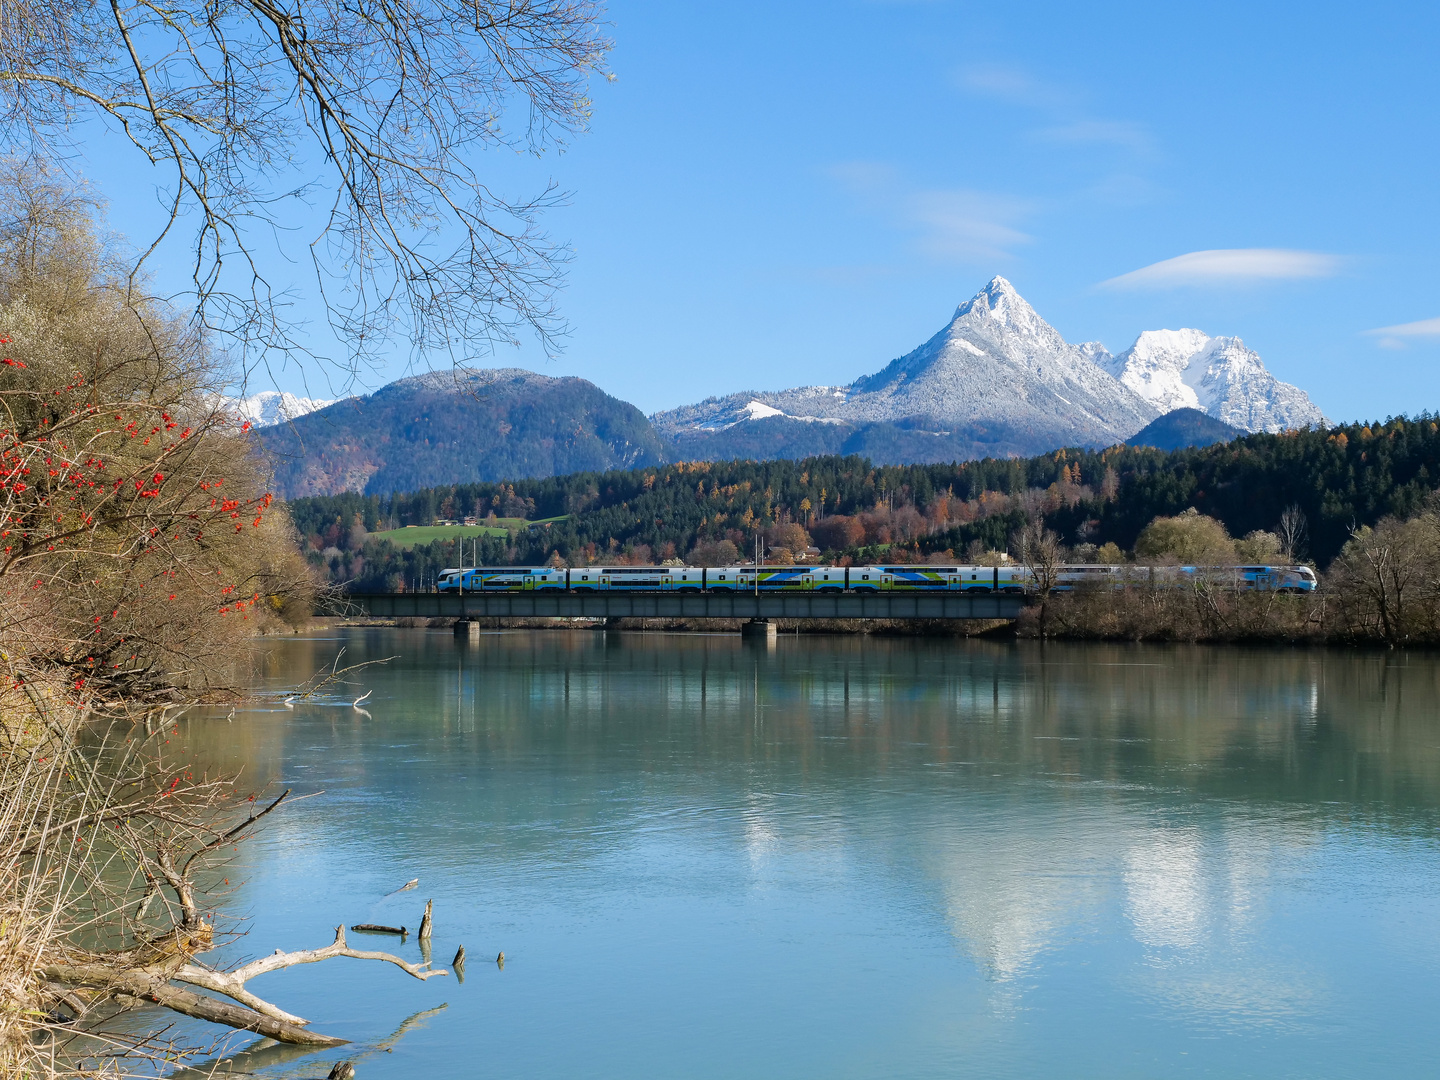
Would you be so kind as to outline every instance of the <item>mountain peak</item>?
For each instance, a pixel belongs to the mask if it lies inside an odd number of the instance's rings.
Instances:
[[[996,275],[980,292],[957,308],[955,315],[956,320],[969,316],[979,319],[987,319],[1020,333],[1034,335],[1049,327],[1005,277]]]
[[[1274,377],[1266,369],[1260,357],[1235,337],[1211,337],[1198,329],[1184,328],[1176,330],[1143,331],[1129,349],[1114,358],[1109,368],[1121,382],[1164,413],[1183,408],[1198,409],[1223,422],[1248,432],[1271,431],[1325,422],[1323,415],[1303,391]]]

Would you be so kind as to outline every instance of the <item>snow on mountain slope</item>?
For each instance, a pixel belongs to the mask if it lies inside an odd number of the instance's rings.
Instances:
[[[1327,423],[1325,417],[1303,391],[1270,375],[1257,353],[1246,348],[1238,337],[1210,337],[1197,329],[1145,331],[1129,349],[1110,359],[1109,369],[1121,382],[1163,412],[1186,407],[1199,409],[1214,418],[1248,432],[1271,431]]]
[[[671,436],[694,430],[714,430],[745,419],[743,412],[755,402],[796,418],[830,419],[862,423],[919,419],[950,429],[980,427],[1018,432],[1015,452],[1040,452],[1060,445],[1106,445],[1123,441],[1159,414],[1154,407],[1104,369],[1111,355],[1098,345],[1070,346],[1002,277],[996,277],[977,295],[958,307],[950,323],[930,340],[877,373],[843,387],[807,387],[772,393],[747,393],[711,400],[651,417],[658,430]]]
[[[257,427],[268,426],[296,419],[334,403],[333,400],[300,397],[290,392],[262,391],[248,397],[227,399],[239,414]]]

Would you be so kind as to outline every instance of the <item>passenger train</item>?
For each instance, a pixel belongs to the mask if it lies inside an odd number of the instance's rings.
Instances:
[[[509,567],[454,568],[443,570],[436,584],[440,593],[558,590],[580,592],[603,590],[692,593],[755,592],[821,592],[957,591],[975,593],[1023,593],[1036,588],[1035,575],[1023,566],[771,566],[748,566],[709,568],[672,566]],[[1314,591],[1318,583],[1312,568],[1297,565],[1203,566],[1156,566],[1077,564],[1058,567],[1056,590],[1070,590],[1087,585],[1117,587],[1147,584],[1178,586],[1202,581],[1243,590],[1298,593]]]

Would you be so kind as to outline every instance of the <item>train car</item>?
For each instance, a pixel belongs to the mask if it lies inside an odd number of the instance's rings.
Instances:
[[[1269,591],[1295,593],[1315,591],[1318,584],[1314,571],[1306,566],[1193,566],[1091,565],[1068,565],[1058,568],[1056,589],[1065,591],[1096,586],[1118,588],[1129,585],[1192,586],[1205,583],[1241,591]],[[1028,571],[1021,570],[1028,583],[1032,577]]]
[[[564,590],[568,588],[566,570],[562,568],[544,567],[477,567],[443,570],[437,580],[437,592],[507,591]]]
[[[850,587],[859,591],[954,591],[984,593],[1011,593],[1024,591],[1029,580],[1022,568],[1011,566],[945,566],[894,565],[850,567]]]
[[[941,566],[889,565],[840,567],[799,565],[787,566],[739,566],[712,568],[648,566],[595,566],[566,569],[550,567],[486,567],[443,570],[436,584],[439,592],[567,590],[575,591],[700,592],[919,592],[1022,593],[1036,588],[1035,574],[1024,566]],[[1119,588],[1140,585],[1175,587],[1206,582],[1222,587],[1249,591],[1308,592],[1318,587],[1314,571],[1304,566],[1157,566],[1073,564],[1057,567],[1055,589],[1063,591],[1093,587]]]

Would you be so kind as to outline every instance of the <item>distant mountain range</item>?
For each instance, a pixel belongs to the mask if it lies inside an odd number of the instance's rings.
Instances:
[[[293,420],[334,403],[334,399],[324,399],[301,397],[291,393],[270,390],[260,392],[249,396],[229,399],[231,406],[244,418],[256,426],[268,426]]]
[[[343,399],[275,426],[260,428],[261,442],[274,463],[276,491],[287,498],[351,491],[387,493],[460,482],[487,481],[639,467],[668,461],[668,448],[638,408],[605,394],[585,379],[548,377],[515,368],[435,373],[401,379],[368,396]]]
[[[1198,330],[1148,331],[1117,357],[1098,342],[1070,345],[1003,278],[997,276],[973,298],[958,307],[949,325],[917,349],[849,385],[734,394],[655,414],[651,422],[686,455],[730,458],[740,447],[768,441],[785,444],[862,445],[872,440],[871,424],[884,424],[888,430],[872,434],[881,445],[895,441],[895,429],[913,433],[898,440],[917,449],[914,461],[941,460],[947,451],[963,456],[1033,454],[1064,445],[1094,446],[1121,443],[1159,415],[1179,407],[1195,408],[1247,433],[1324,423],[1324,417],[1304,392],[1269,375],[1258,356],[1236,338],[1212,338]],[[812,425],[836,425],[837,431],[806,433],[780,421]]]
[[[512,479],[660,463],[671,460],[790,459],[828,453],[861,454],[883,464],[923,463],[1038,454],[1063,446],[1105,446],[1123,443],[1145,430],[1148,439],[1216,441],[1211,435],[1275,430],[1327,423],[1303,390],[1277,380],[1237,337],[1211,337],[1195,329],[1147,331],[1117,357],[1097,342],[1070,345],[1000,276],[958,308],[948,324],[922,346],[848,385],[733,394],[645,417],[638,410],[579,378],[552,378],[516,369],[440,373],[399,380],[370,395],[331,403],[269,392],[236,403],[248,415],[286,421],[264,429],[263,439],[277,461],[277,490],[289,497],[351,490],[384,493],[457,482]],[[1154,425],[1178,408],[1194,414]]]

